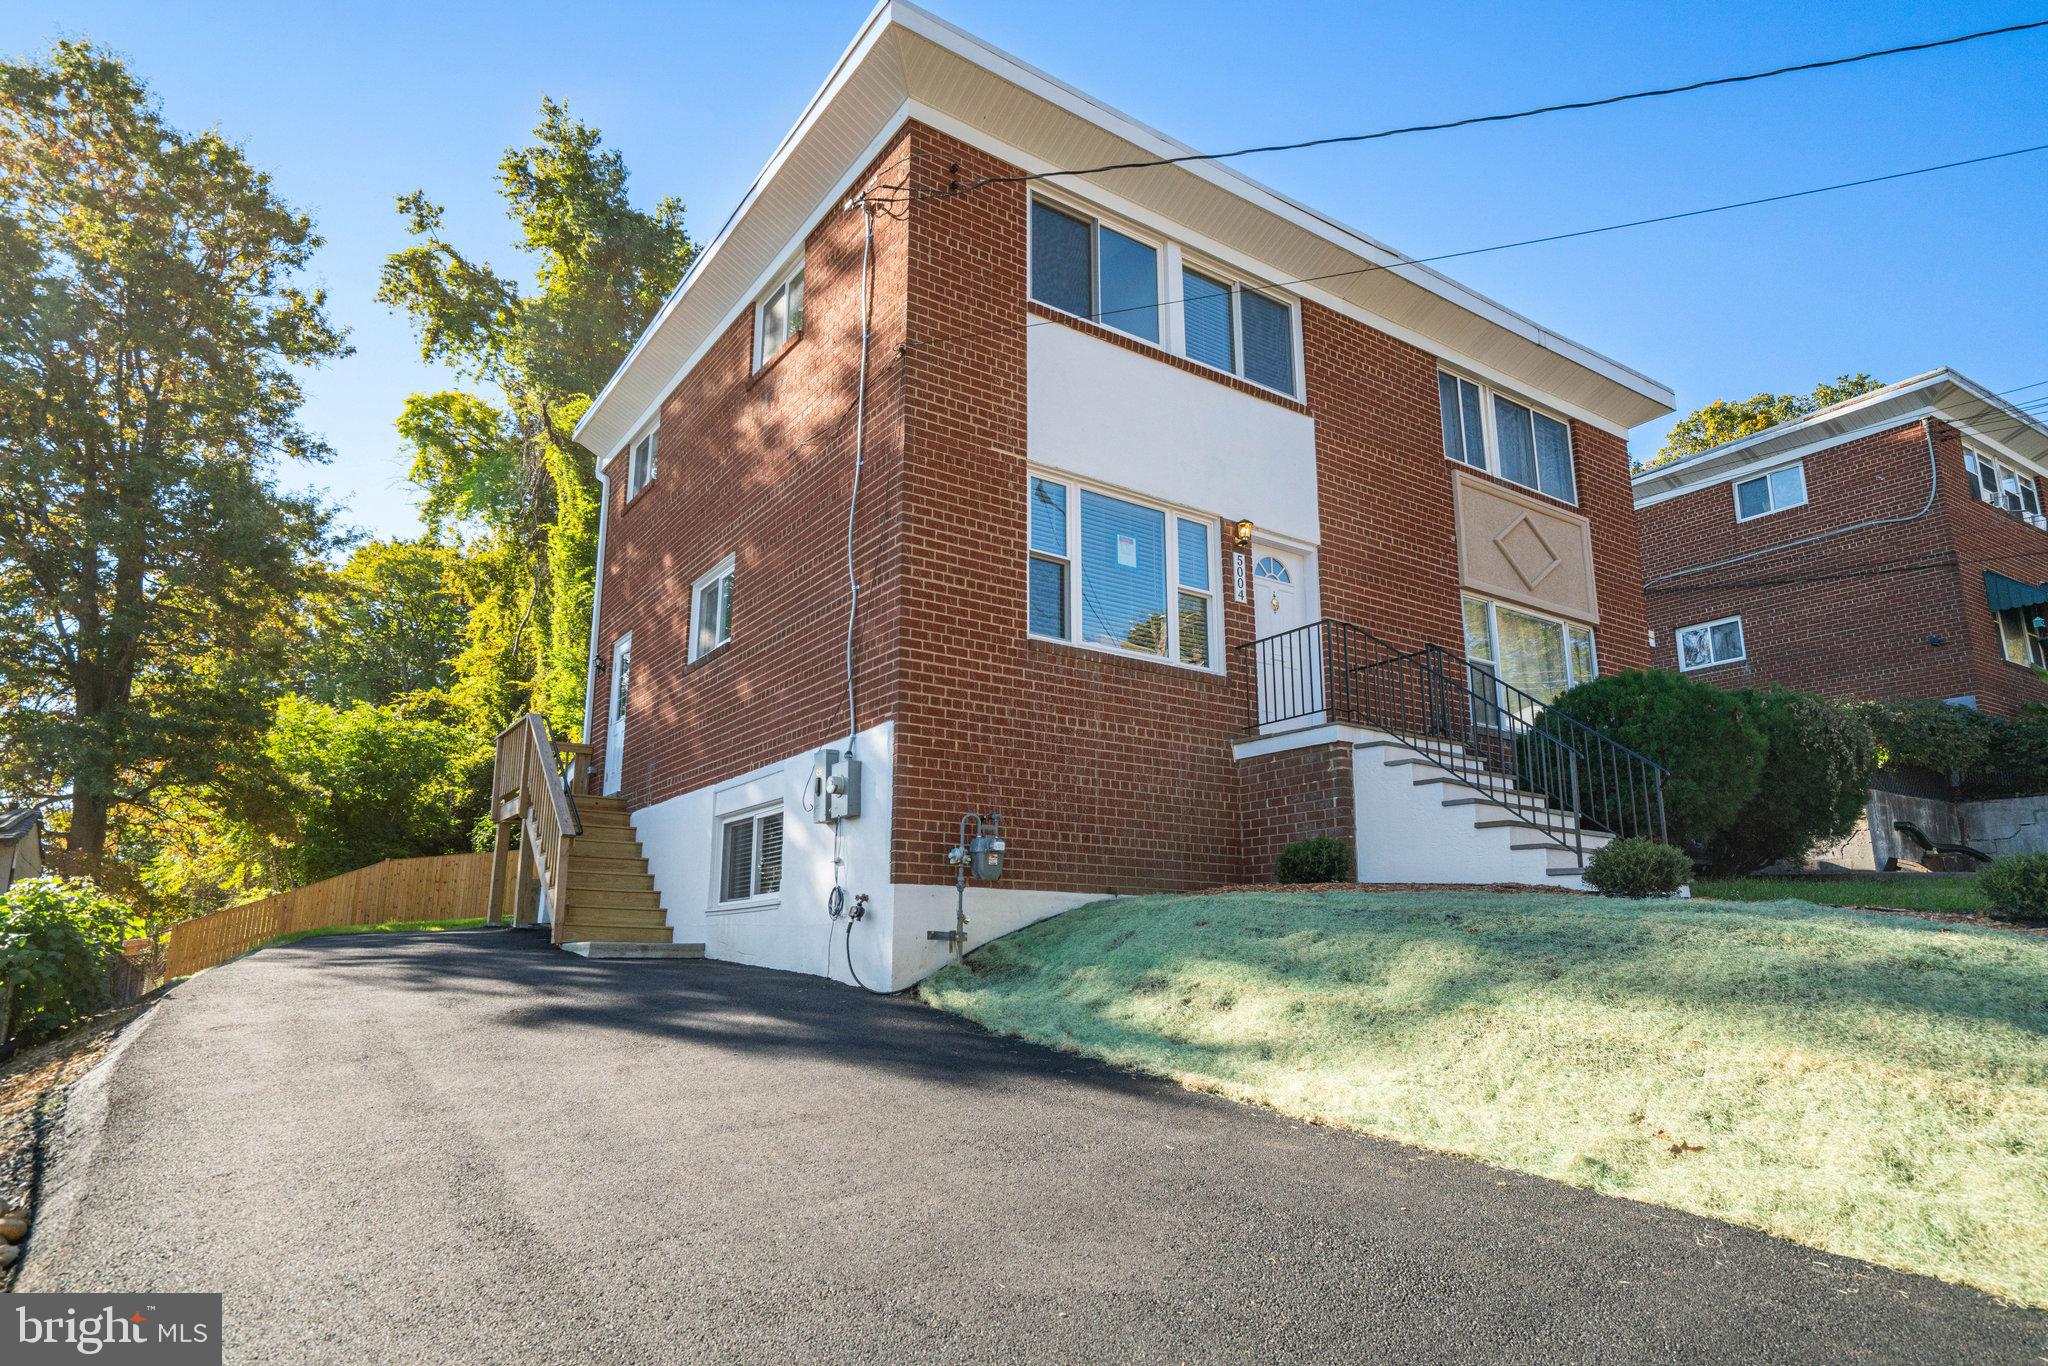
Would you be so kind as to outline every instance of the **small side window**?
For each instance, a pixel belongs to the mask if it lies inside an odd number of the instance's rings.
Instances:
[[[689,656],[692,662],[729,643],[732,633],[732,612],[735,572],[735,558],[729,555],[720,565],[695,583],[692,595],[692,625]]]
[[[763,299],[757,310],[755,369],[759,369],[777,354],[787,342],[801,334],[804,323],[804,272],[800,262],[791,274],[783,278]]]
[[[629,498],[636,495],[652,482],[656,475],[658,441],[656,431],[650,431],[633,444],[629,457],[628,494]]]
[[[724,823],[721,832],[719,898],[721,904],[737,903],[779,894],[783,861],[783,815],[780,809],[731,818]]]

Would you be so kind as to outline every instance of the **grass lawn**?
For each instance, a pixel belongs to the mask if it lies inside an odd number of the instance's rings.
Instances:
[[[432,920],[406,921],[387,921],[374,924],[329,926],[290,932],[265,942],[260,948],[312,938],[339,935],[417,931],[442,931],[481,928],[486,924],[482,917]]]
[[[1956,1280],[2035,1306],[2048,1306],[2048,938],[1906,918],[1877,918],[1800,903],[1635,902],[1477,893],[1267,894],[1134,898],[1092,904],[996,941],[924,984],[925,999],[989,1027],[1288,1112],[1757,1228],[1835,1253]]]
[[[1694,896],[1737,902],[1780,902],[1794,899],[1823,905],[1881,907],[1912,911],[1985,915],[1991,909],[1973,877],[1888,878],[1809,878],[1795,879],[1741,878],[1700,880],[1693,884]]]

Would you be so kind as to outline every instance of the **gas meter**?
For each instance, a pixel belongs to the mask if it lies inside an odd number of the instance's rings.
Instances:
[[[969,870],[977,881],[995,881],[1002,876],[1006,846],[1001,834],[1001,817],[998,812],[986,815],[972,814],[963,817],[961,823],[961,843],[948,852],[948,862],[960,870],[963,878]],[[975,833],[970,840],[965,833],[970,822],[974,825]]]

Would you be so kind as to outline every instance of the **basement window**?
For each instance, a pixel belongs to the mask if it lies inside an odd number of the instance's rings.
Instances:
[[[1711,622],[1679,628],[1675,634],[1680,670],[1688,672],[1746,660],[1746,647],[1742,619],[1738,615]]]
[[[783,852],[783,814],[780,807],[730,818],[721,825],[719,903],[724,906],[779,895],[782,876]]]
[[[1216,520],[1058,476],[1032,474],[1028,479],[1029,546],[1027,576],[1027,622],[1030,635],[1211,670],[1218,668],[1215,643],[1220,636]]]
[[[1734,492],[1737,521],[1746,521],[1806,504],[1808,498],[1802,463],[1795,463],[1734,484]]]

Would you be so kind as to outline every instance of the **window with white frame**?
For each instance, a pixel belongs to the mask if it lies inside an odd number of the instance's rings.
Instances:
[[[1504,727],[1510,719],[1527,724],[1539,708],[1570,688],[1593,679],[1598,672],[1593,629],[1469,595],[1462,600],[1469,685],[1476,695],[1495,698],[1501,714],[1490,723]]]
[[[727,818],[721,825],[720,841],[719,903],[723,904],[746,902],[779,894],[783,863],[783,813],[779,807]]]
[[[1191,265],[1179,266],[1181,327],[1169,339],[1161,281],[1174,275],[1180,248],[1111,224],[1079,209],[1033,196],[1030,221],[1030,289],[1032,300],[1166,347],[1193,360],[1292,397],[1298,389],[1295,305],[1218,268]]]
[[[657,431],[651,430],[634,442],[629,453],[628,498],[635,496],[655,478],[657,459]]]
[[[786,343],[800,334],[804,324],[804,270],[800,260],[792,272],[780,280],[762,300],[757,309],[757,344],[755,363],[756,369],[770,361]]]
[[[1675,636],[1680,671],[1693,671],[1740,661],[1746,658],[1746,645],[1742,620],[1738,615],[1710,622],[1677,628]]]
[[[2007,609],[1998,613],[2003,653],[2009,662],[2032,668],[2048,668],[2048,618],[2039,614],[2038,610]]]
[[[1219,631],[1215,520],[1092,487],[1062,476],[1031,474],[1029,480],[1028,629],[1032,635],[1149,656],[1207,670],[1216,666],[1215,642]]]
[[[729,556],[692,586],[692,617],[689,657],[692,662],[728,643],[731,639],[733,598],[736,560],[734,556]]]
[[[1964,458],[1969,486],[1973,494],[1982,501],[2009,513],[2019,516],[2037,526],[2044,525],[2037,483],[2033,476],[2008,462],[2001,461],[1973,448],[1965,447]]]
[[[1464,376],[1439,371],[1440,416],[1444,454],[1448,458],[1567,503],[1576,504],[1574,464],[1569,425],[1564,421]]]
[[[1737,521],[1745,521],[1803,505],[1809,500],[1802,462],[1797,462],[1763,474],[1734,483],[1734,495]]]

